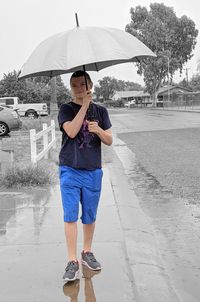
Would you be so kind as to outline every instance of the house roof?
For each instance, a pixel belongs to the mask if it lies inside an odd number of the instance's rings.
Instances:
[[[149,96],[149,93],[147,93],[143,91],[116,91],[114,95],[114,98],[121,98],[136,97],[140,97]]]
[[[159,88],[158,92],[158,96],[159,94],[163,94],[168,93],[168,91],[172,92],[172,90],[176,90],[177,93],[185,93],[192,92],[192,90],[184,87],[182,87],[178,85],[171,85],[167,86],[164,86],[160,88]]]

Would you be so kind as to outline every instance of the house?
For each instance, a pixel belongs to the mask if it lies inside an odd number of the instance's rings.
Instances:
[[[117,101],[117,100],[121,100],[124,104],[130,101],[135,100],[135,103],[138,104],[147,104],[151,103],[150,98],[150,94],[146,92],[142,91],[116,91],[112,98],[112,100]]]
[[[176,85],[168,85],[170,86],[165,86],[161,87],[158,91],[157,97],[157,101],[158,105],[160,103],[173,102],[182,101],[186,99],[192,92],[193,91],[187,88]]]
[[[191,90],[187,88],[177,85],[170,85],[168,86],[164,86],[160,88],[159,89],[157,93],[157,106],[163,106],[163,103],[170,106],[173,104],[181,105],[185,105],[187,103],[191,102],[191,100],[195,100],[198,96],[199,99],[199,92],[195,97],[195,93]],[[136,105],[145,105],[152,104],[152,101],[149,93],[142,91],[116,91],[114,95],[113,96],[112,100],[116,101],[119,100],[123,102],[123,104],[127,103],[133,100],[134,100]]]

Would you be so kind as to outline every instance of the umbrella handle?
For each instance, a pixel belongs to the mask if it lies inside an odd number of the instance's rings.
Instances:
[[[90,104],[89,106],[86,114],[87,116],[91,121],[94,120],[94,116],[93,107],[91,103]],[[87,79],[86,76],[85,71],[86,73],[85,65],[83,65],[84,77],[85,78],[86,90],[88,91]]]
[[[88,91],[87,79],[86,76],[85,71],[86,73],[85,65],[83,65],[84,77],[85,78],[86,90]]]

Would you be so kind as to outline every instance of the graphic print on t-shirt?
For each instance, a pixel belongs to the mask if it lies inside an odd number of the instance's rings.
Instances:
[[[87,121],[85,120],[84,120],[80,130],[77,137],[79,148],[80,149],[82,149],[86,147],[89,148],[91,148],[91,143],[94,137],[94,134],[89,132],[88,127]]]

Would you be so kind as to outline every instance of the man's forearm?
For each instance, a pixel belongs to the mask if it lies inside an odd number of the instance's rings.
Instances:
[[[99,127],[98,133],[97,134],[103,143],[107,145],[111,145],[113,141],[112,134],[109,130],[109,132],[104,130],[103,129]]]
[[[80,108],[80,109],[76,116],[75,117],[71,122],[64,123],[63,127],[65,131],[70,138],[74,138],[78,133],[83,123],[83,121],[85,117],[88,107],[84,105]]]

